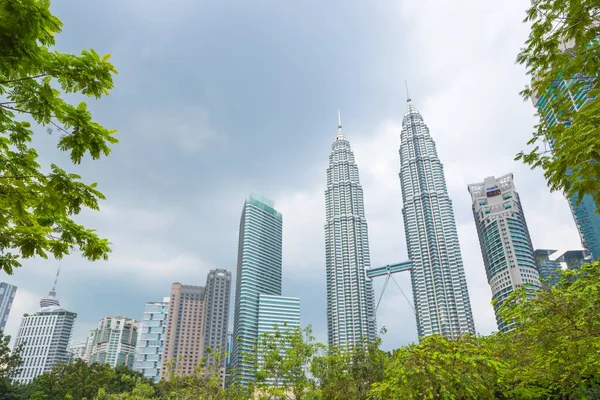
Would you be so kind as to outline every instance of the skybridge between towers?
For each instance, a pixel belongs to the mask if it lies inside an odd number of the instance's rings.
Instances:
[[[371,268],[366,270],[366,274],[368,278],[374,278],[383,276],[387,276],[381,293],[379,298],[375,312],[376,312],[381,302],[384,293],[390,278],[392,279],[408,303],[416,314],[416,312],[413,305],[398,284],[394,278],[392,274],[408,271],[412,268],[412,263],[409,261],[403,261],[395,263]]]

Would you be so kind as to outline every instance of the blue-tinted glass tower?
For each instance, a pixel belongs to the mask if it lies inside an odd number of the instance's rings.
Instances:
[[[234,320],[233,347],[231,365],[237,378],[245,385],[254,377],[253,366],[246,356],[253,354],[257,343],[259,318],[259,303],[260,295],[280,296],[282,289],[282,214],[275,210],[272,201],[253,192],[245,202],[240,223],[238,251],[237,274]]]

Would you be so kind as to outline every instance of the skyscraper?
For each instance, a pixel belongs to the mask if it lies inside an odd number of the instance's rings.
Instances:
[[[443,167],[438,157],[435,144],[421,115],[414,106],[409,96],[407,109],[403,118],[401,135],[400,156],[400,180],[402,189],[404,226],[409,258],[412,264],[411,273],[412,285],[419,337],[440,334],[448,338],[454,338],[465,333],[475,333],[474,325],[451,200],[448,195]]]
[[[96,329],[90,332],[90,336],[94,336],[91,342],[91,348],[89,362],[92,363],[108,364],[112,367],[119,365],[124,365],[132,369],[135,355],[138,333],[137,322],[133,319],[121,316],[113,316],[111,317],[105,317],[100,320]]]
[[[537,108],[545,123],[551,127],[558,123],[562,123],[568,126],[569,122],[560,120],[555,110],[551,108],[550,100],[555,98],[561,94],[566,94],[571,103],[571,110],[578,111],[587,104],[591,100],[596,98],[588,95],[593,86],[591,78],[579,77],[568,78],[559,75],[554,87],[546,93],[533,93],[532,97],[533,105]],[[577,204],[577,195],[567,199],[578,230],[580,235],[582,245],[590,254],[592,260],[596,260],[600,259],[600,213],[597,213],[598,206],[590,195],[585,195],[580,204]],[[563,43],[561,46],[562,50],[566,52],[573,48],[573,43]],[[586,81],[584,85],[578,85],[582,80]],[[555,146],[552,142],[549,146]]]
[[[24,314],[15,341],[15,349],[23,345],[21,356],[23,362],[18,375],[14,380],[19,383],[25,384],[30,382],[36,377],[51,370],[52,366],[58,362],[69,362],[70,354],[67,350],[71,336],[73,327],[77,314],[61,308],[56,293],[57,274],[54,285],[48,296],[41,299],[39,311],[33,314]]]
[[[556,250],[542,249],[537,249],[534,252],[539,273],[542,283],[548,286],[553,286],[557,284],[563,271],[566,270],[575,270],[580,268],[584,263],[589,261],[586,252],[582,250],[571,250],[567,251],[551,261],[550,256],[556,252]]]
[[[261,294],[267,295],[280,296],[282,289],[282,215],[274,209],[274,202],[253,192],[245,201],[241,217],[239,234],[234,324],[232,366],[235,370],[236,376],[242,384],[246,384],[253,379],[253,372],[252,365],[244,356],[252,354],[257,343],[259,312],[259,298]]]
[[[0,331],[4,331],[12,305],[15,295],[16,295],[17,287],[4,282],[0,282]]]
[[[133,369],[141,373],[147,378],[159,382],[161,375],[162,359],[166,334],[168,313],[170,297],[165,297],[162,302],[150,302],[146,303],[142,320],[140,322],[136,347],[136,352],[134,360]]]
[[[193,374],[202,360],[204,341],[204,327],[203,320],[205,313],[205,288],[200,286],[184,285],[176,282],[172,284],[167,321],[167,327],[163,352],[161,377],[168,380],[172,371],[179,375]],[[174,363],[171,371],[169,363]]]
[[[350,144],[343,132],[338,109],[338,125],[337,134],[332,145],[327,172],[327,188],[325,192],[326,212],[325,235],[327,290],[327,320],[329,345],[335,345],[348,349],[362,340],[373,340],[376,335],[376,325],[373,288],[371,279],[366,277],[366,270],[370,265],[370,259],[367,222],[365,217],[363,193],[359,178],[359,172]]]
[[[492,299],[497,301],[495,308],[497,324],[500,331],[509,331],[511,324],[501,320],[497,312],[503,301],[518,287],[525,285],[532,291],[541,287],[540,280],[530,236],[519,196],[515,189],[512,173],[497,178],[493,177],[484,178],[484,182],[468,185],[468,189],[472,199],[472,208],[487,276],[492,292]]]
[[[204,355],[207,359],[207,365],[213,365],[215,362],[215,353],[207,354],[208,347],[214,352],[220,352],[220,360],[223,376],[226,363],[227,341],[232,275],[230,271],[223,269],[216,269],[210,271],[207,277],[205,294],[206,298],[206,311],[204,321]]]

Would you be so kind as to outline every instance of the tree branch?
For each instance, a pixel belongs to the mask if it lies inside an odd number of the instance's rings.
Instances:
[[[49,76],[48,72],[44,74],[40,74],[35,76],[20,78],[12,80],[2,81],[0,81],[0,84],[5,85],[3,84],[8,84],[17,82],[30,79],[36,79],[42,77]]]

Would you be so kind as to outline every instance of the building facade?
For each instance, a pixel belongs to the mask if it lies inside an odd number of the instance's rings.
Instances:
[[[399,153],[401,166],[399,174],[402,192],[404,225],[409,259],[412,263],[411,274],[412,285],[419,337],[440,334],[448,338],[455,338],[462,334],[475,332],[473,319],[452,204],[447,190],[443,167],[438,156],[435,144],[421,115],[408,97],[408,106],[402,121],[401,142]]]
[[[0,282],[0,331],[4,331],[14,299],[17,291],[17,287],[4,282]]]
[[[246,355],[253,354],[257,341],[258,333],[259,299],[260,294],[267,295],[280,296],[282,289],[282,214],[275,210],[273,201],[253,192],[244,203],[240,224],[238,250],[236,291],[235,300],[232,366],[235,370],[236,378],[244,385],[253,379],[253,370],[251,362],[247,360]]]
[[[230,271],[223,269],[216,269],[209,272],[206,283],[206,311],[204,321],[204,355],[207,365],[215,365],[217,353],[223,376],[225,371],[227,354],[227,334],[228,330],[232,275]],[[211,349],[211,353],[207,352],[207,349]]]
[[[72,342],[68,345],[67,350],[68,354],[69,352],[69,362],[77,359],[81,359],[84,360],[86,349],[86,342]]]
[[[296,297],[275,296],[260,294],[259,299],[258,326],[258,335],[275,332],[275,326],[281,332],[287,330],[295,329],[300,327],[300,299]]]
[[[124,365],[132,369],[135,355],[138,333],[137,321],[128,317],[118,316],[102,318],[99,322],[97,328],[90,333],[90,337],[92,337],[91,344],[89,363],[94,363],[107,364],[113,367],[120,365]]]
[[[549,259],[557,250],[543,249],[538,249],[533,252],[535,257],[542,284],[548,286],[555,286],[558,282],[563,271],[566,270],[575,270],[580,268],[585,263],[589,261],[586,251],[582,250],[569,250],[554,259]]]
[[[501,320],[497,312],[503,301],[516,289],[525,285],[533,291],[541,287],[539,274],[528,228],[519,196],[515,189],[513,175],[508,174],[498,178],[492,177],[485,178],[483,182],[468,185],[468,189],[472,199],[472,208],[489,285],[492,291],[492,300],[496,301],[495,306],[496,318],[499,330],[505,332],[510,329],[511,324]]]
[[[185,285],[178,283],[172,283],[168,312],[167,325],[161,369],[161,377],[168,380],[172,373],[179,375],[194,374],[203,357],[204,337],[204,326],[203,321],[205,314],[205,288],[201,286]]]
[[[162,302],[149,302],[145,305],[143,317],[139,325],[138,340],[136,346],[136,351],[133,365],[133,369],[143,374],[145,378],[152,379],[155,383],[161,380],[162,359],[166,334],[169,305],[170,297],[165,297]]]
[[[561,121],[558,117],[557,112],[551,107],[551,101],[559,96],[566,98],[571,102],[571,110],[579,111],[583,107],[593,98],[589,96],[589,92],[593,87],[590,83],[591,79],[581,77],[565,78],[559,74],[554,88],[543,94],[537,93],[533,93],[532,97],[533,105],[537,108],[545,123],[551,127],[559,123],[569,125],[569,121]],[[585,195],[580,203],[577,205],[577,195],[567,199],[579,233],[583,247],[588,251],[593,261],[600,259],[600,213],[595,212],[599,207],[590,195]],[[562,51],[570,51],[573,47],[573,43],[565,43],[561,45]],[[551,147],[555,144],[549,143]]]
[[[61,308],[55,292],[56,280],[55,285],[47,296],[41,299],[39,311],[33,314],[24,314],[15,341],[15,349],[22,345],[21,357],[23,362],[18,374],[14,379],[17,383],[26,384],[45,372],[49,372],[54,364],[61,362],[69,362],[70,354],[67,350],[72,333],[73,327],[77,314]]]
[[[338,112],[338,129],[329,158],[329,165],[327,171],[327,188],[325,192],[326,214],[325,233],[328,344],[348,349],[364,340],[373,340],[376,335],[376,322],[373,285],[371,279],[366,277],[366,269],[370,267],[370,259],[367,221],[365,215],[363,193],[359,178],[359,172],[350,143],[343,132]]]

